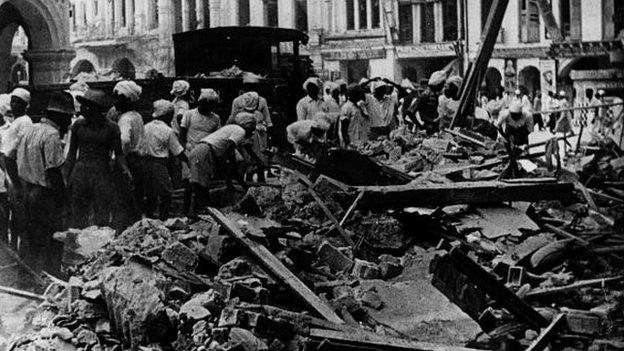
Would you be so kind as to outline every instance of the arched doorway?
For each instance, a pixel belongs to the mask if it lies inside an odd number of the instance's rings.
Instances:
[[[50,83],[59,82],[64,72],[69,72],[69,62],[73,55],[73,51],[69,44],[69,19],[67,15],[69,11],[69,1],[29,0],[0,0],[0,90],[4,90],[11,77],[11,65],[10,60],[12,43],[16,32],[20,26],[24,29],[24,33],[29,40],[27,49],[23,54],[24,59],[29,63],[30,83]]]
[[[486,89],[486,93],[489,95],[495,93],[502,84],[502,75],[498,69],[494,67],[487,67],[485,74],[485,80],[484,78]]]
[[[536,67],[532,66],[526,66],[519,72],[518,77],[518,83],[519,87],[524,87],[522,90],[526,89],[526,93],[534,97],[536,92],[541,90],[540,72]]]
[[[126,58],[122,58],[115,61],[112,66],[112,71],[117,73],[121,78],[126,79],[134,80],[136,77],[136,71],[134,66],[130,60]]]
[[[74,77],[78,75],[78,74],[82,72],[87,73],[95,73],[96,70],[94,66],[89,60],[83,59],[77,62],[72,69],[71,76]]]
[[[14,84],[27,84],[29,80],[29,76],[28,72],[27,63],[25,62],[16,62],[13,66],[11,70],[11,82]]]

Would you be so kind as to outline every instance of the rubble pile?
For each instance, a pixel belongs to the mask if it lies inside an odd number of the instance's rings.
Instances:
[[[389,167],[412,176],[416,176],[425,172],[445,170],[468,165],[477,165],[505,154],[505,147],[479,134],[463,130],[460,135],[465,135],[468,139],[457,138],[448,133],[442,133],[437,136],[427,136],[423,134],[414,134],[406,130],[391,134],[389,138],[383,137],[368,142],[360,146],[359,150],[362,154],[373,157]],[[474,174],[470,179],[474,180],[495,178],[499,174],[488,171]],[[493,171],[500,172],[500,168]]]
[[[304,311],[303,306],[285,288],[244,252],[231,236],[210,216],[196,220],[178,218],[162,221],[147,219],[137,222],[94,254],[71,268],[72,275],[68,282],[56,281],[49,286],[44,296],[46,300],[30,318],[26,332],[7,346],[9,350],[123,350],[297,350],[305,344],[312,326],[332,327],[332,322],[324,322]],[[355,259],[350,249],[331,236],[326,239],[311,231],[305,238],[291,234],[284,240],[274,241],[273,232],[267,229],[265,239],[255,238],[271,249],[279,260],[325,300],[350,326],[372,331],[380,328],[368,315],[365,308],[382,309],[384,303],[374,290],[360,288],[359,279],[392,278],[402,271],[401,259],[383,254],[376,263]],[[291,207],[293,213],[303,213],[308,205],[294,200],[299,197],[294,193],[288,197],[298,206]],[[268,198],[272,192],[266,189],[251,189],[250,194],[262,194]],[[263,207],[267,202],[258,201]],[[101,232],[102,228],[90,228]],[[335,329],[347,328],[341,325]]]

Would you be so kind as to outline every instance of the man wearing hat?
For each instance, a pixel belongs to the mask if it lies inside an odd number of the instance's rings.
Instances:
[[[21,182],[18,173],[18,167],[16,161],[17,144],[22,136],[33,124],[33,120],[26,113],[30,102],[31,96],[28,90],[21,88],[16,88],[11,92],[9,105],[13,120],[3,134],[3,138],[0,152],[4,155],[5,170],[8,176],[9,182],[8,192],[12,215],[11,216],[11,229],[13,238],[24,234],[26,222]]]
[[[105,226],[111,226],[110,220],[111,210],[111,197],[114,193],[111,176],[112,171],[110,165],[113,153],[116,163],[127,183],[131,183],[132,178],[122,150],[119,126],[104,115],[111,104],[103,90],[89,89],[84,95],[76,97],[81,105],[81,114],[84,118],[78,119],[72,126],[69,152],[67,158],[65,169],[71,190],[72,228],[85,228],[92,225]],[[115,229],[123,230],[120,223],[114,223]]]
[[[291,123],[287,128],[287,135],[288,141],[292,144],[295,149],[295,154],[300,155],[305,154],[314,158],[316,158],[315,151],[321,148],[319,146],[326,141],[326,134],[330,127],[330,120],[326,114],[319,112],[313,120],[304,120]]]
[[[10,104],[10,108],[13,115],[14,119],[6,133],[2,148],[2,152],[5,156],[7,172],[12,182],[17,189],[21,188],[17,169],[17,165],[15,160],[16,156],[17,144],[24,132],[33,125],[33,121],[26,113],[26,111],[30,101],[30,93],[26,89],[20,88],[15,88],[11,94]]]
[[[310,77],[304,82],[303,87],[307,94],[307,95],[299,100],[296,106],[297,118],[299,120],[312,120],[318,112],[322,112],[326,113],[330,112],[327,105],[321,95],[321,87],[322,85],[320,79],[316,77]]]
[[[446,81],[444,88],[444,94],[439,97],[438,108],[439,129],[442,130],[449,127],[459,106],[460,90],[463,80],[460,76],[451,76]]]
[[[202,139],[214,132],[221,127],[221,118],[214,112],[220,99],[218,94],[214,89],[201,89],[198,99],[198,107],[185,112],[180,123],[180,142],[185,148],[186,156],[190,156],[190,154],[196,146],[200,143]],[[182,178],[186,189],[183,208],[184,212],[189,212],[192,192],[188,183],[189,177],[189,170],[187,166],[182,164]]]
[[[189,110],[190,108],[189,102],[190,98],[190,84],[185,80],[177,80],[172,84],[172,89],[170,93],[175,98],[171,101],[174,106],[174,116],[171,121],[171,126],[175,134],[179,136],[180,132],[180,126],[181,120],[185,112]]]
[[[247,144],[246,150],[251,156],[257,158],[256,162],[261,162],[251,149],[249,143],[245,143],[254,133],[256,126],[256,120],[253,114],[246,112],[241,112],[235,118],[235,124],[228,124],[206,137],[194,148],[189,157],[190,179],[190,185],[192,189],[194,204],[191,208],[191,212],[195,212],[203,207],[209,201],[209,182],[217,172],[225,177],[229,188],[233,188],[231,182],[233,176],[241,185],[246,186],[241,175],[236,168],[236,147]]]
[[[120,226],[132,224],[141,217],[141,212],[138,204],[142,203],[145,192],[144,175],[142,154],[144,138],[144,125],[142,116],[136,110],[136,105],[140,98],[143,89],[134,81],[126,80],[117,83],[113,90],[113,102],[116,110],[119,114],[119,119],[117,123],[120,130],[121,143],[124,154],[133,179],[133,184],[128,184],[119,177],[119,172],[117,172],[117,182],[116,187],[118,191],[116,200],[118,200],[117,212],[115,216]]]
[[[248,73],[243,76],[242,83],[242,91],[240,95],[233,100],[230,115],[228,119],[228,123],[232,123],[237,114],[244,111],[252,112],[254,111],[249,111],[249,106],[245,97],[244,98],[245,93],[256,93],[258,96],[258,102],[254,109],[261,114],[262,118],[257,120],[268,127],[272,126],[271,116],[266,99],[257,92],[258,90],[261,77],[252,73]]]
[[[157,206],[159,209],[159,218],[166,219],[168,215],[173,189],[172,181],[167,166],[168,159],[170,154],[184,161],[187,160],[183,148],[173,130],[169,125],[174,116],[175,110],[173,103],[166,100],[159,100],[153,103],[154,111],[152,115],[154,119],[145,125],[145,141],[144,145],[146,194],[146,202],[144,208],[145,212],[148,217],[152,217]]]
[[[54,274],[59,272],[62,244],[54,243],[51,236],[55,231],[63,229],[63,221],[62,214],[66,201],[66,191],[61,169],[65,160],[63,150],[62,136],[66,133],[74,113],[74,103],[72,95],[67,92],[56,92],[52,94],[46,112],[46,117],[42,118],[41,122],[25,130],[17,145],[17,162],[19,176],[23,186],[26,217],[29,229],[20,249],[24,254],[26,261],[30,263],[37,269],[45,269]]]
[[[432,74],[427,82],[428,88],[418,97],[413,99],[409,106],[406,109],[405,115],[409,117],[412,121],[417,122],[420,127],[425,130],[428,134],[432,134],[438,131],[438,126],[437,122],[438,116],[438,108],[439,100],[446,78],[446,71],[437,71]]]
[[[532,115],[530,112],[523,108],[521,101],[512,101],[509,108],[500,112],[499,117],[495,124],[497,128],[501,129],[508,140],[512,142],[514,146],[519,146],[528,145],[529,141],[528,136],[532,132],[534,127]]]

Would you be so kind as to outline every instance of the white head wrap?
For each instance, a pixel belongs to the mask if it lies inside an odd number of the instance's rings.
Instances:
[[[142,92],[142,88],[138,84],[133,81],[125,80],[117,83],[112,92],[125,96],[132,102],[138,101]]]

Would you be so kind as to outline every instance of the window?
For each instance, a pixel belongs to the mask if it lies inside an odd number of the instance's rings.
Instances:
[[[560,3],[560,19],[562,36],[565,38],[569,38],[570,34],[570,0],[561,0]]]
[[[76,11],[75,4],[73,4],[72,3],[70,12],[70,16],[72,19],[72,27],[75,31],[76,29]]]
[[[372,5],[371,3],[372,9],[371,8],[372,15],[372,22],[370,27],[373,28],[380,28],[380,0],[372,0]]]
[[[126,6],[126,1],[128,0],[122,0],[121,7],[121,22],[123,27],[127,26]]]
[[[307,5],[307,0],[295,0],[295,28],[302,31],[308,31]]]
[[[367,23],[367,0],[358,0],[359,16],[359,22],[360,28],[368,28]]]
[[[458,39],[458,17],[457,13],[458,9],[458,5],[457,0],[444,0],[442,3],[442,8],[443,28],[443,41],[454,41]]]
[[[150,0],[149,5],[149,16],[148,25],[149,29],[154,29],[158,28],[159,22],[158,0]]]
[[[540,29],[539,9],[536,0],[520,0],[520,36],[521,42],[527,42],[525,43],[535,42],[539,42],[539,27]]]
[[[347,26],[347,30],[354,30],[355,28],[355,16],[354,18],[355,10],[354,0],[347,0],[346,3]]]
[[[200,0],[203,1],[203,14],[204,28],[210,28],[210,1]],[[159,0],[155,0],[157,1]]]
[[[278,1],[276,0],[267,0],[266,5],[266,20],[265,22],[268,27],[277,27],[279,26],[278,21]]]
[[[93,3],[93,13],[94,17],[98,15],[99,11],[99,4],[98,0],[94,0]]]
[[[618,37],[620,34],[624,29],[624,1],[614,1],[614,13],[613,17],[614,31],[615,36],[613,37]]]
[[[407,4],[401,4],[399,7],[399,39],[400,43],[412,43],[414,38],[413,37],[413,15],[412,11],[413,7],[411,3]]]
[[[428,2],[430,3],[421,3],[421,42],[426,43],[430,43],[435,42],[435,26],[434,7],[434,3]]]
[[[250,7],[249,0],[239,0],[238,22],[240,26],[248,26],[250,23]]]

